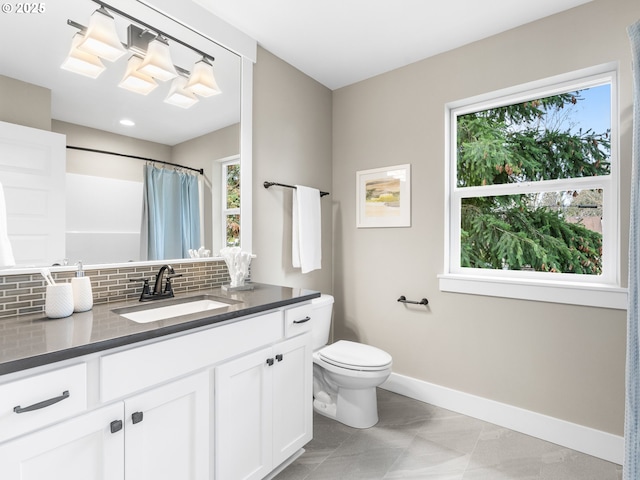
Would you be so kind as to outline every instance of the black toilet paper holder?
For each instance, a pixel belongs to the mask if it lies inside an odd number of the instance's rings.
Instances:
[[[407,304],[409,304],[428,305],[429,301],[425,298],[423,298],[419,301],[406,300],[408,299],[403,295],[396,300],[399,302]]]

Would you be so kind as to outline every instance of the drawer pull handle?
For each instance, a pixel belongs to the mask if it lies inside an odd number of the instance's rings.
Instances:
[[[283,359],[283,354],[277,354],[275,357],[275,359],[279,362],[281,362]]]
[[[135,424],[139,423],[143,421],[143,412],[135,412],[131,414],[132,419],[132,423]]]
[[[43,401],[26,407],[22,407],[18,406],[14,407],[14,412],[18,414],[23,413],[29,412],[37,410],[48,407],[70,397],[69,391],[64,391],[60,396]]]
[[[304,319],[298,320],[294,320],[293,323],[296,324],[300,324],[308,322],[308,321],[312,319],[308,316],[307,315]]]
[[[273,358],[267,358],[266,360],[266,364],[269,366],[273,366],[274,364],[275,363]]]

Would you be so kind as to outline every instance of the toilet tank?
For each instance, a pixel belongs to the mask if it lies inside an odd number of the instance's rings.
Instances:
[[[314,298],[312,301],[312,335],[313,351],[314,351],[324,346],[328,343],[331,324],[334,299],[331,295],[322,294],[319,298]]]

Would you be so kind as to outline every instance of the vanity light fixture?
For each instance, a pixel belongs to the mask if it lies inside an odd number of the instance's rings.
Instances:
[[[168,95],[164,101],[167,103],[184,108],[188,108],[198,102],[198,99],[194,93],[187,86],[187,78],[179,74],[173,81]]]
[[[118,85],[122,88],[144,95],[148,94],[158,86],[156,80],[163,81],[174,79],[164,102],[187,108],[199,101],[198,96],[207,97],[222,93],[215,79],[212,62],[214,58],[174,37],[157,30],[153,27],[99,0],[92,0],[101,6],[90,17],[88,28],[70,19],[66,23],[80,31],[73,38],[71,51],[61,68],[95,78],[105,69],[100,59],[105,59],[113,62],[129,51],[132,55],[127,62],[125,74]],[[202,58],[194,64],[192,73],[173,64],[170,51],[169,40],[187,49]],[[112,13],[131,21],[127,28],[127,44],[121,43],[118,37],[115,20]]]
[[[148,44],[147,51],[143,61],[138,70],[141,73],[162,81],[166,81],[177,77],[178,75],[175,67],[172,63],[169,46],[167,39],[161,35],[159,35]]]
[[[84,40],[84,34],[77,32],[72,39],[72,44],[68,55],[60,68],[89,77],[94,79],[98,77],[106,68],[98,57],[78,49],[78,45]]]
[[[123,56],[126,52],[126,50],[120,41],[117,33],[114,19],[105,8],[102,6],[92,14],[89,20],[89,25],[84,35],[84,39],[78,46],[79,49],[87,53],[94,55],[112,62]]]
[[[146,95],[156,88],[158,85],[151,76],[146,75],[139,70],[139,68],[143,61],[143,59],[137,55],[133,55],[128,61],[126,71],[124,77],[118,85],[120,87],[139,94]]]
[[[214,75],[213,66],[207,57],[204,57],[195,64],[186,87],[196,94],[202,97],[207,97],[221,93]]]

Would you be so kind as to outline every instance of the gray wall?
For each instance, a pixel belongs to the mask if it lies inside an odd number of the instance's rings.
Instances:
[[[444,268],[444,110],[447,102],[607,62],[619,62],[621,130],[621,219],[622,277],[626,278],[631,156],[631,120],[632,96],[630,47],[625,28],[640,17],[640,3],[636,0],[599,0],[571,10],[333,92],[333,150],[334,254],[335,338],[357,339],[384,349],[394,357],[394,372],[616,434],[623,435],[624,403],[624,371],[626,312],[621,311],[439,292],[437,276]],[[403,163],[412,164],[412,227],[401,229],[355,229],[355,171]],[[395,301],[400,294],[416,300],[425,296],[431,301],[428,309],[408,309]]]
[[[51,123],[54,132],[66,135],[67,145],[151,158],[167,162],[171,161],[172,147],[153,142],[142,140],[84,126],[61,121],[53,119]],[[77,150],[67,150],[67,173],[73,173],[142,182],[143,177],[142,161],[129,158]]]
[[[257,62],[254,68],[253,137],[253,252],[258,256],[252,263],[252,280],[299,288],[309,288],[328,293],[332,291],[332,210],[335,199],[332,192],[331,141],[331,91],[260,47]],[[291,267],[291,190],[279,187],[263,188],[263,181],[273,181],[292,185],[299,184],[314,187],[332,194],[322,199],[322,269],[305,274]]]
[[[0,75],[0,109],[0,121],[11,123],[44,130],[51,130],[51,91],[48,89]]]

